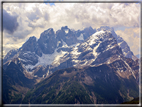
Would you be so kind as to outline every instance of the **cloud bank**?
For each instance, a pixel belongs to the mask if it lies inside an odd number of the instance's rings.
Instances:
[[[140,4],[138,3],[56,3],[53,5],[42,3],[5,3],[4,5],[3,3],[4,10],[8,13],[12,15],[15,13],[17,14],[17,17],[15,17],[15,24],[17,20],[18,26],[14,27],[12,31],[13,31],[13,34],[9,34],[8,30],[4,32],[5,50],[7,45],[7,47],[12,47],[12,45],[15,41],[15,46],[18,47],[21,42],[25,42],[30,36],[35,36],[38,38],[43,31],[49,28],[53,28],[55,32],[56,31],[58,30],[63,26],[67,26],[72,29],[79,30],[79,29],[83,29],[86,27],[92,26],[93,28],[97,28],[101,26],[108,26],[116,28],[116,29],[122,27],[130,28],[135,29],[140,27]],[[117,32],[121,37],[121,34],[125,35],[127,39],[127,43],[128,42],[130,41],[129,37],[132,37],[132,35],[129,35],[127,30],[122,33],[122,31],[117,31]],[[136,38],[133,32],[133,37],[138,40],[140,38]],[[135,48],[131,48],[133,52],[133,50]],[[136,46],[138,45],[134,45],[132,46]],[[137,51],[135,54],[138,53]]]

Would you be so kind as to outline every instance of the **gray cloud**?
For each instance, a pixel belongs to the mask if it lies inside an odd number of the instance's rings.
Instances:
[[[13,16],[8,13],[4,10],[3,11],[3,27],[9,34],[13,34],[16,29],[17,29],[19,25],[17,21],[17,16]]]
[[[33,12],[29,12],[28,11],[27,16],[30,21],[34,21],[39,19],[42,14],[41,13],[39,9],[40,8],[35,8],[33,9],[34,11]]]
[[[44,18],[47,22],[49,18],[49,15],[46,13],[44,14]]]
[[[33,13],[30,13],[26,16],[30,19],[29,20],[33,21],[39,19],[39,18],[36,14],[32,12]]]

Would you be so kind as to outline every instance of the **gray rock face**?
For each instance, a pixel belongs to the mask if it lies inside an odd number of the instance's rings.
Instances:
[[[34,52],[39,56],[43,55],[42,54],[42,52],[38,44],[37,39],[37,38],[33,36],[31,37],[27,40],[27,43],[26,41],[20,49],[19,48],[20,52],[22,52],[23,53],[29,51],[30,52]]]
[[[59,29],[56,33],[58,40],[59,42],[60,40],[61,44],[60,46],[63,46],[63,42],[64,42],[69,46],[78,42],[76,37],[75,36],[74,31],[72,31],[66,26],[64,27],[62,27],[60,31]]]
[[[70,29],[66,26],[64,27],[62,27],[60,31],[59,29],[56,33],[58,40],[59,41],[61,41],[61,45],[60,46],[64,45],[63,44],[63,40],[68,46],[70,46],[74,44],[83,42],[85,40],[94,33],[97,31],[94,29],[91,28],[93,27],[85,28],[84,30],[80,31],[81,30],[75,31]]]
[[[97,31],[104,30],[111,31],[112,34],[116,39],[119,46],[122,50],[124,56],[128,58],[130,58],[134,60],[138,59],[136,57],[136,55],[135,57],[132,51],[131,51],[128,45],[128,44],[123,40],[124,39],[115,33],[113,28],[107,26],[103,26],[98,29],[97,30]]]
[[[19,57],[21,61],[24,65],[34,65],[38,62],[38,58],[36,54],[32,52],[28,51],[26,52],[21,52],[19,53]]]
[[[11,59],[18,53],[18,49],[14,50],[16,49],[12,50],[10,50],[6,55],[4,58],[3,63],[4,63],[9,60]]]
[[[89,27],[87,28],[86,28],[82,31],[78,30],[78,32],[77,30],[78,36],[82,33],[85,41],[88,37],[96,32],[96,29],[91,28],[93,27]]]
[[[51,28],[47,30],[42,33],[41,34],[41,35],[38,41],[38,44],[40,48],[44,54],[50,54],[54,53],[54,51],[57,46],[57,41],[56,36],[52,28]]]

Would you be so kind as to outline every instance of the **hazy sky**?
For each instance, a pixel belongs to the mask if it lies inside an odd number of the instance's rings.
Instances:
[[[4,28],[3,42],[4,54],[10,50],[11,49],[17,48],[21,47],[24,42],[31,36],[35,36],[35,37],[39,38],[41,33],[45,30],[49,28],[53,28],[55,32],[57,30],[58,30],[63,26],[67,26],[72,29],[78,30],[79,29],[83,29],[86,27],[92,26],[93,28],[97,28],[101,26],[107,26],[114,27],[115,32],[125,40],[128,44],[135,55],[139,54],[140,40],[140,12],[141,10],[140,3],[56,3],[52,4],[46,3],[4,3],[3,6],[3,25],[4,23],[3,30]]]

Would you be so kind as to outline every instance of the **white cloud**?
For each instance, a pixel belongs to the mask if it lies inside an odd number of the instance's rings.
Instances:
[[[3,5],[3,6],[6,11],[13,15],[13,14],[17,14],[18,15],[18,19],[19,26],[12,36],[11,35],[5,34],[4,38],[8,38],[12,41],[15,41],[15,43],[19,43],[20,40],[20,43],[23,39],[23,42],[27,40],[27,38],[31,36],[35,36],[39,38],[40,34],[40,33],[49,28],[53,28],[54,30],[55,31],[59,29],[63,26],[68,26],[68,27],[76,30],[85,28],[86,27],[91,26],[94,28],[96,28],[103,25],[107,25],[113,27],[122,27],[120,26],[127,27],[134,27],[139,26],[140,8],[140,4],[132,3],[127,4],[127,5],[123,3],[55,3],[55,5],[51,6],[49,5],[51,4],[39,3],[7,3]]]

